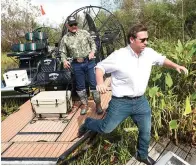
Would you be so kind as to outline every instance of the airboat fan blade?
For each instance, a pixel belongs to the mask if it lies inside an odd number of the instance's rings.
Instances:
[[[119,37],[120,31],[121,30],[118,30],[114,32],[109,31],[104,33],[104,34],[101,39],[101,42],[104,43],[111,43],[119,39],[120,35]]]
[[[97,29],[93,20],[91,16],[87,13],[86,12],[86,17],[85,17],[88,25],[89,27],[89,31],[92,31],[97,32]]]

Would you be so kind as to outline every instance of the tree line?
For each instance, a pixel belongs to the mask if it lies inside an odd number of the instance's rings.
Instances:
[[[101,0],[101,6],[109,10],[117,16],[126,32],[130,26],[136,23],[143,23],[148,27],[150,36],[152,36],[151,40],[157,39],[161,39],[169,41],[177,41],[179,38],[182,42],[186,41],[191,40],[196,38],[196,0]],[[35,28],[41,26],[35,21],[37,17],[41,15],[40,10],[38,6],[33,6],[30,0],[23,0],[23,6],[20,5],[22,1],[18,0],[13,1],[9,0],[2,0],[1,5],[1,47],[3,52],[9,51],[11,45],[15,43],[23,42],[25,33],[30,32]]]
[[[115,11],[114,12],[121,22],[126,30],[128,30],[129,26],[136,23],[143,23],[148,27],[150,35],[155,39],[164,39],[170,41],[177,41],[179,38],[183,42],[189,40],[196,39],[196,0],[101,0],[101,5],[109,10]]]

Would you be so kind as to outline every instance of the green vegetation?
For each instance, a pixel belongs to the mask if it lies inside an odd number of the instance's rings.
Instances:
[[[2,79],[3,74],[7,69],[16,68],[18,67],[18,63],[16,59],[12,59],[6,56],[8,55],[6,53],[2,53],[1,56],[1,75],[2,73],[1,77]]]
[[[22,98],[24,99],[3,99],[1,102],[1,121],[3,121],[7,117],[14,112],[18,111],[19,107],[25,102],[29,99]]]

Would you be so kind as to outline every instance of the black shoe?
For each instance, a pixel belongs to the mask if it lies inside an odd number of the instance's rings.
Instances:
[[[103,110],[101,108],[97,108],[96,111],[97,114],[99,115],[103,114]]]
[[[155,163],[155,162],[152,158],[148,156],[146,159],[142,159],[138,156],[136,156],[136,159],[141,162],[145,163],[147,165],[154,165]]]
[[[103,114],[103,111],[101,107],[101,104],[96,104],[96,113],[99,115]]]
[[[83,136],[88,130],[87,129],[84,125],[83,123],[79,128],[78,132],[78,136],[79,138]]]

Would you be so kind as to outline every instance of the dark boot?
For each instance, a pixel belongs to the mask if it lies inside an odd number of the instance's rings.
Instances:
[[[95,90],[92,90],[92,94],[94,101],[96,104],[96,111],[98,115],[101,115],[103,112],[101,105],[101,100],[99,92]]]
[[[81,109],[80,115],[81,113],[81,115],[85,115],[87,113],[88,107],[88,100],[86,90],[81,90],[83,91],[76,91],[79,97],[82,104]]]
[[[83,123],[79,128],[78,132],[78,136],[79,138],[83,136],[87,131],[87,129],[84,125]]]
[[[155,164],[155,160],[153,160],[150,156],[146,156],[148,157],[144,159],[140,158],[140,157],[136,152],[136,154],[135,158],[139,161],[145,163],[147,165],[154,165]]]

